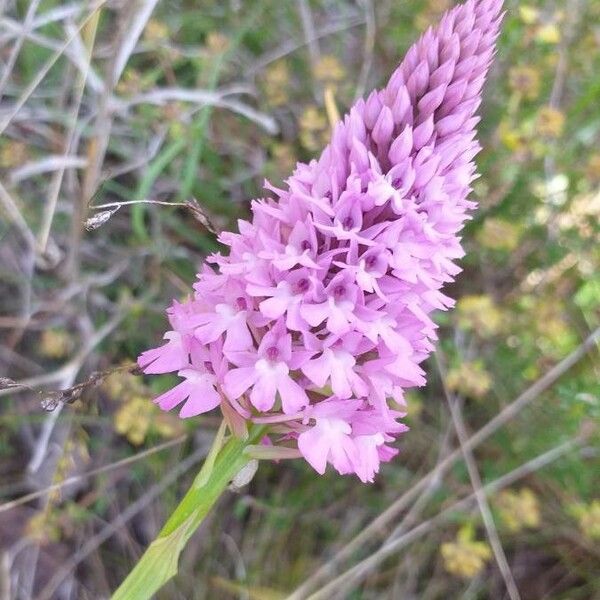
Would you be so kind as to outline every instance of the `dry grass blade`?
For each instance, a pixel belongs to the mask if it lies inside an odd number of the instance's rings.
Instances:
[[[364,8],[365,20],[365,30],[364,49],[363,62],[356,86],[355,97],[355,101],[363,96],[365,92],[369,75],[372,68],[376,36],[376,26],[374,6],[372,0],[360,0]]]
[[[22,30],[15,42],[8,59],[4,67],[4,71],[0,80],[0,100],[2,99],[5,87],[12,73],[20,51],[29,31],[31,30],[36,12],[40,3],[40,0],[31,0],[22,26]]]
[[[235,86],[226,89],[213,91],[199,89],[171,88],[161,88],[137,95],[129,99],[111,98],[111,110],[124,114],[136,105],[145,104],[163,105],[167,103],[176,101],[197,104],[201,106],[213,106],[227,109],[248,119],[258,125],[270,134],[275,135],[279,130],[279,126],[274,118],[236,99],[230,98],[233,94],[247,93],[247,86]]]
[[[70,155],[78,124],[78,117],[85,89],[85,85],[90,68],[95,40],[101,10],[97,9],[92,15],[89,21],[84,27],[84,31],[87,30],[86,59],[86,72],[80,76],[77,86],[70,119],[72,123],[64,144],[63,159]],[[47,246],[65,171],[64,161],[55,174],[51,181],[48,201],[45,207],[44,216],[38,238],[39,247],[42,253],[45,253]],[[79,30],[78,29],[72,39],[77,39]]]
[[[78,25],[76,32],[69,36],[65,41],[53,54],[40,69],[34,78],[22,93],[19,98],[8,112],[8,113],[0,122],[0,135],[4,133],[6,129],[36,89],[72,42],[79,34],[79,33],[95,16],[96,11],[100,9],[109,0],[99,0],[95,4],[89,15]]]
[[[474,492],[477,504],[479,508],[489,541],[509,596],[513,600],[520,600],[520,594],[499,537],[491,510],[484,492],[480,474],[472,452],[466,448],[468,437],[458,399],[452,396],[446,386],[446,374],[439,353],[435,353],[435,360],[442,382],[444,392],[463,456]]]
[[[118,82],[143,31],[146,25],[159,0],[145,0],[140,3],[131,3],[135,9],[131,11],[132,18],[125,37],[114,62],[112,76],[114,85]]]
[[[88,356],[102,340],[116,328],[125,316],[123,313],[118,313],[107,323],[96,332],[87,340],[85,345],[74,358],[53,374],[49,380],[58,382],[60,387],[64,389],[72,386],[79,372]],[[28,473],[35,473],[40,467],[46,455],[51,436],[65,403],[58,403],[54,410],[47,416],[27,467]],[[39,385],[41,377],[35,381],[23,382],[27,385]]]
[[[57,483],[40,490],[30,493],[16,499],[0,505],[0,513],[5,512],[47,495],[52,492],[60,490],[95,476],[113,471],[123,467],[128,466],[164,450],[183,443],[189,436],[183,435],[175,439],[168,441],[118,461],[91,470],[85,473],[67,478]]]
[[[372,554],[328,583],[313,594],[296,595],[297,591],[286,599],[294,598],[314,600],[330,600],[336,597],[338,590],[343,589],[347,590],[356,585],[369,573],[386,559],[411,543],[422,537],[440,525],[444,523],[447,518],[458,511],[466,510],[476,502],[476,495],[475,492],[447,507],[437,515],[427,520],[395,539],[389,542]],[[499,478],[483,486],[482,491],[487,497],[513,484],[519,480],[541,469],[582,445],[583,440],[581,436],[561,444],[544,453],[537,456]]]
[[[87,161],[84,157],[74,156],[56,155],[58,156],[48,156],[42,159],[27,163],[18,168],[10,172],[10,181],[12,185],[18,184],[24,180],[42,174],[57,171],[62,169],[79,168],[83,168],[87,165]]]
[[[304,38],[300,41],[292,40],[287,41],[279,47],[266,53],[258,60],[253,62],[249,70],[249,74],[255,74],[261,71],[270,64],[285,57],[308,44],[312,40]],[[364,18],[360,17],[356,17],[340,23],[336,23],[323,27],[315,32],[315,39],[321,39],[330,35],[360,26],[364,24]]]
[[[35,237],[21,213],[17,205],[11,196],[0,181],[0,204],[9,217],[17,227],[25,240],[31,248],[35,247]]]
[[[209,450],[205,447],[201,447],[189,456],[174,466],[162,480],[153,486],[141,497],[126,508],[115,520],[108,524],[89,540],[70,558],[59,568],[45,587],[38,596],[36,600],[50,600],[55,597],[55,592],[66,577],[88,556],[113,535],[131,519],[145,508],[166,489],[171,485],[182,475],[203,460]]]

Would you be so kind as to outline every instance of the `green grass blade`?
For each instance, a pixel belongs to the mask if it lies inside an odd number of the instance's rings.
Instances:
[[[156,159],[152,162],[141,181],[135,196],[136,200],[146,199],[155,181],[167,167],[184,149],[186,145],[185,139],[178,139],[173,142],[162,151]],[[131,217],[132,228],[137,239],[142,242],[148,241],[149,237],[144,220],[144,216],[146,208],[144,204],[132,205]]]

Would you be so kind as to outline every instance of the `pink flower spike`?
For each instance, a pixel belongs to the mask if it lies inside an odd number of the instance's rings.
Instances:
[[[163,410],[182,405],[181,417],[199,414],[219,405],[234,433],[246,431],[244,420],[266,424],[274,441],[273,456],[301,454],[320,474],[331,464],[340,474],[354,474],[363,482],[372,482],[382,463],[398,453],[392,445],[407,429],[400,421],[405,390],[425,384],[425,373],[420,365],[433,351],[438,334],[433,312],[452,308],[454,302],[443,290],[461,271],[457,261],[462,258],[461,231],[477,205],[468,198],[477,172],[474,159],[481,148],[476,138],[477,111],[502,19],[502,0],[469,0],[447,12],[438,26],[430,29],[412,46],[385,86],[357,102],[333,129],[330,141],[319,157],[300,164],[279,188],[265,182],[265,197],[251,202],[252,219],[238,221],[238,232],[223,232],[218,239],[227,249],[208,258],[193,287],[193,298],[168,308],[170,327],[163,346],[142,353],[138,363],[147,374],[178,371],[184,381],[156,399]]]

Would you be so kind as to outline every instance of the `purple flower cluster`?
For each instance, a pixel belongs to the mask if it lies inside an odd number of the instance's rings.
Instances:
[[[252,202],[252,222],[239,221],[239,233],[222,233],[219,240],[230,249],[228,255],[214,254],[198,275],[193,298],[183,304],[175,302],[168,312],[172,330],[165,334],[166,345],[143,353],[138,360],[145,373],[178,372],[183,382],[154,400],[166,411],[182,404],[180,417],[192,417],[220,406],[226,419],[272,423],[270,443],[294,447],[321,475],[329,462],[340,474],[355,473],[363,482],[372,481],[381,461],[387,461],[398,452],[388,444],[407,428],[397,420],[403,416],[403,390],[426,382],[420,364],[432,351],[437,329],[429,314],[436,309],[447,310],[454,302],[439,290],[461,270],[453,262],[463,256],[459,233],[475,204],[467,199],[475,172],[473,160],[480,147],[475,139],[476,113],[499,29],[502,0],[471,0],[447,13],[437,28],[428,30],[412,48],[385,88],[358,102],[334,129],[331,141],[318,160],[299,165],[282,190],[266,184],[270,197]]]

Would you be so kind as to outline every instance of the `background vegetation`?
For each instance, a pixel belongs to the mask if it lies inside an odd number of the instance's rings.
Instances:
[[[416,35],[453,3],[448,0],[161,0],[4,0],[0,2],[0,376],[0,598],[104,598],[123,579],[196,473],[219,420],[216,414],[183,422],[156,409],[149,398],[171,385],[167,376],[145,381],[128,368],[140,351],[157,344],[165,325],[164,310],[171,298],[186,296],[204,254],[217,248],[212,229],[232,228],[261,190],[264,176],[279,183],[299,160],[311,159],[326,142],[330,127],[323,96],[330,93],[342,113],[358,96],[383,83]],[[159,597],[279,599],[300,587],[296,599],[322,588],[315,598],[504,598],[506,581],[514,580],[522,598],[583,599],[600,598],[600,504],[598,471],[600,276],[600,0],[507,0],[508,16],[483,106],[481,172],[473,193],[481,208],[466,230],[464,271],[450,293],[459,299],[457,310],[439,317],[441,339],[436,357],[428,362],[429,386],[409,394],[409,433],[402,437],[400,458],[385,467],[373,486],[330,473],[320,478],[301,460],[262,466],[249,486],[227,496],[189,544],[178,576]],[[173,204],[132,203],[140,199]]]

